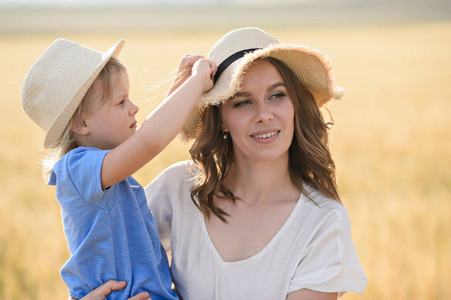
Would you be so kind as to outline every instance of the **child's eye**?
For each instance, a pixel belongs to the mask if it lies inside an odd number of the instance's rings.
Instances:
[[[125,99],[121,100],[118,104],[119,105],[124,105],[125,103]]]

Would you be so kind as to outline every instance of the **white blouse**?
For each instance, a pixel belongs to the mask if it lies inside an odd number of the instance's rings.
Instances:
[[[352,239],[349,216],[344,206],[338,202],[325,197],[315,189],[305,186],[308,195],[314,202],[302,194],[290,215],[279,231],[273,238],[259,253],[245,260],[230,262],[223,261],[213,244],[208,234],[204,217],[191,200],[190,191],[193,184],[192,179],[196,166],[190,161],[176,163],[167,169],[145,188],[149,206],[157,223],[162,244],[168,253],[172,255],[171,269],[174,282],[183,300],[222,299],[285,299],[289,293],[304,288],[322,292],[338,292],[340,297],[344,292],[363,293],[368,282],[358,259]]]

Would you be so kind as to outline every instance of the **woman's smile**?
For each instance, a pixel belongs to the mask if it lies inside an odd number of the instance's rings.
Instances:
[[[268,131],[268,130],[264,132],[259,132],[249,135],[258,142],[263,143],[269,143],[273,141],[277,138],[277,135],[282,131],[278,130],[272,130]]]

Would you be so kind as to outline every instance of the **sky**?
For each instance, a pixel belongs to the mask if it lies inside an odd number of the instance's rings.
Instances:
[[[424,6],[446,7],[449,11],[451,0],[0,0],[0,10],[6,8],[61,8],[68,9],[72,8],[113,7],[131,7],[154,6],[179,6],[202,5],[219,5],[217,4],[238,5],[275,6],[279,6],[285,4],[293,4],[316,3],[326,2],[334,5],[349,4],[359,5],[372,3],[380,5],[391,4],[398,4],[408,6],[420,4]]]
[[[323,0],[0,0],[0,7],[51,7],[72,8],[83,7],[126,6],[160,5],[194,5],[199,4],[204,5],[227,4],[272,4],[276,5],[282,3],[301,3],[325,1]]]

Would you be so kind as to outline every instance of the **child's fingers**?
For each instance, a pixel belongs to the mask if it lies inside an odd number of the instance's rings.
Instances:
[[[196,61],[192,69],[192,71],[196,73],[200,72],[210,76],[215,74],[217,68],[215,63],[211,60],[207,59],[201,59],[197,61]]]
[[[204,58],[202,57],[204,56],[195,54],[193,55],[185,55],[181,60],[179,69],[184,69],[193,65],[197,60]]]
[[[185,79],[190,76],[192,71],[193,65],[190,65],[180,69],[176,77],[177,80]]]
[[[215,62],[211,60],[208,60],[210,65],[211,72],[211,76],[214,77],[216,73],[217,69],[217,66]]]
[[[217,66],[216,65],[212,60],[208,59],[201,59],[195,63],[195,68],[199,68],[199,69],[203,67],[203,68],[207,75],[208,74],[209,74],[211,79],[213,79],[215,74],[217,70]]]

